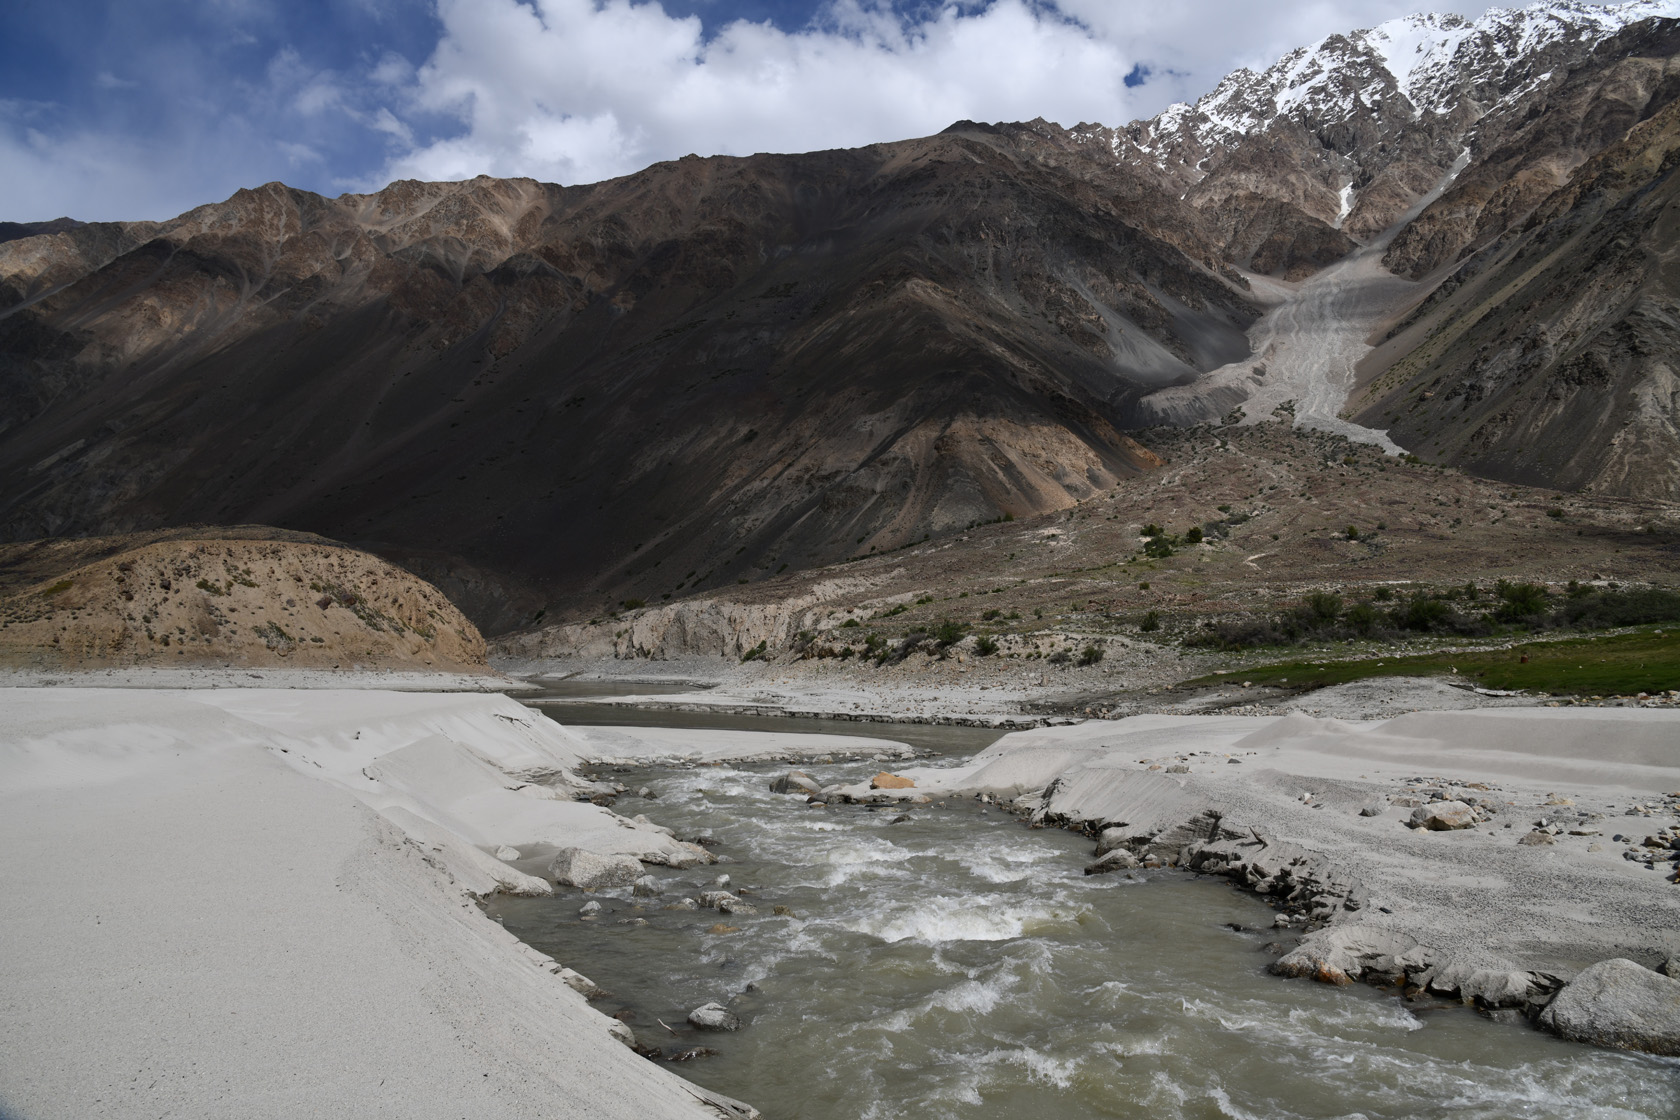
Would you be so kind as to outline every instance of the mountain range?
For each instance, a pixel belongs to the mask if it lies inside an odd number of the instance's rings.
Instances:
[[[1174,423],[1218,423],[1246,399],[1212,372],[1250,357],[1249,329],[1318,271],[1364,249],[1404,281],[1365,361],[1347,414],[1425,459],[1504,479],[1643,498],[1680,499],[1680,399],[1671,360],[1680,331],[1670,276],[1680,28],[1662,3],[1608,8],[1564,1],[1481,16],[1413,16],[1295,50],[1264,71],[1237,70],[1199,101],[1126,126],[957,123],[938,135],[852,150],[675,160],[608,182],[566,187],[521,179],[407,183],[331,199],[272,183],[162,222],[0,224],[0,538],[115,534],[175,525],[261,523],[320,534],[373,550],[436,582],[489,634],[627,599],[689,594],[895,548],[978,523],[1063,509],[1161,465],[1137,431],[1163,419],[1157,396],[1171,390]]]

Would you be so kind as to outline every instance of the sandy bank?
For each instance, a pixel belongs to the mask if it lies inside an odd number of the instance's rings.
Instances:
[[[510,844],[528,861],[564,845],[676,865],[709,860],[704,850],[578,798],[600,788],[574,773],[593,754],[591,743],[502,696],[341,691],[15,688],[0,705],[0,885],[12,901],[0,915],[0,1069],[0,1107],[24,1117],[385,1115],[397,1117],[520,1116],[718,1117],[711,1095],[637,1056],[610,1032],[616,1025],[560,979],[558,963],[524,946],[483,916],[470,897],[497,889],[538,893],[551,888],[492,854]],[[679,757],[694,744],[617,738],[614,757]],[[767,755],[787,747],[774,736],[742,736],[739,749]],[[867,740],[854,746],[872,753],[902,745]]]
[[[1600,961],[1626,957],[1654,971],[1680,954],[1680,885],[1671,880],[1673,849],[1647,846],[1645,838],[1680,825],[1680,713],[1629,709],[1510,709],[1498,711],[1420,712],[1364,724],[1308,717],[1146,716],[1008,734],[960,768],[901,768],[915,786],[893,791],[853,785],[839,792],[862,801],[933,794],[984,795],[1010,800],[1037,819],[1101,834],[1098,855],[1124,849],[1099,870],[1168,865],[1228,876],[1277,902],[1288,951],[1273,969],[1341,983],[1362,978],[1459,997],[1488,1011],[1535,1015],[1579,972]],[[1472,826],[1442,831],[1407,827],[1414,814],[1448,810],[1457,805]]]

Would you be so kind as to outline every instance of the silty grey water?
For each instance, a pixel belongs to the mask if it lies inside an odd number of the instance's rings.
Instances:
[[[1090,841],[1059,830],[1029,830],[1011,814],[970,801],[920,807],[896,824],[900,809],[814,808],[766,789],[779,766],[723,766],[610,775],[657,791],[657,800],[619,802],[686,836],[710,835],[730,862],[683,872],[655,869],[660,898],[564,890],[549,899],[496,899],[490,910],[514,933],[610,990],[602,1010],[625,1013],[640,1042],[672,1055],[701,1045],[718,1051],[673,1067],[694,1081],[755,1104],[768,1118],[1281,1117],[1680,1117],[1680,1062],[1577,1047],[1524,1027],[1494,1024],[1463,1008],[1413,1005],[1365,986],[1341,989],[1266,975],[1273,911],[1221,882],[1155,872],[1142,881],[1082,874]],[[827,724],[816,730],[880,733],[962,757],[995,735],[978,729]],[[710,886],[721,873],[760,911],[755,916],[663,909]],[[739,1034],[694,1033],[683,1020],[690,1009],[716,999],[745,1020]],[[618,712],[619,722],[693,724],[692,713]],[[869,763],[806,767],[825,782],[865,776]],[[547,711],[567,722],[604,721],[570,706]],[[604,904],[600,916],[581,919],[578,908],[589,899]],[[760,728],[771,722],[733,716],[732,726]]]

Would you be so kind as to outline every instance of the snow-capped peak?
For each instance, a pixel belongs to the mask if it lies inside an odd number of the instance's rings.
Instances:
[[[1580,0],[1548,0],[1528,7],[1491,9],[1473,21],[1454,14],[1420,14],[1396,18],[1371,28],[1333,35],[1287,54],[1260,74],[1243,68],[1233,72],[1197,102],[1175,104],[1151,120],[1135,122],[1127,130],[1133,143],[1157,163],[1200,164],[1209,151],[1238,144],[1282,117],[1314,130],[1361,115],[1413,121],[1426,113],[1448,113],[1467,98],[1486,108],[1529,80],[1530,62],[1553,46],[1583,57],[1597,42],[1632,23],[1657,16],[1680,16],[1680,0],[1639,0],[1611,5],[1585,3]]]

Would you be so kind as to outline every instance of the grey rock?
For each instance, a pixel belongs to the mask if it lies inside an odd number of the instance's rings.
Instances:
[[[634,881],[632,885],[632,894],[637,897],[657,897],[659,893],[658,882],[652,876],[644,875]]]
[[[1437,831],[1457,830],[1471,827],[1477,823],[1476,811],[1470,806],[1460,801],[1440,801],[1414,809],[1410,821],[1411,827]]]
[[[561,967],[558,972],[558,976],[566,985],[585,997],[591,999],[600,997],[606,994],[601,988],[586,977],[569,968]]]
[[[590,901],[581,906],[578,912],[580,916],[589,917],[600,913],[602,909],[602,905],[597,901]]]
[[[716,909],[725,914],[734,914],[749,915],[757,913],[757,909],[731,893],[719,890],[702,892],[697,900],[700,907]]]
[[[1107,853],[1096,861],[1083,868],[1086,875],[1102,874],[1117,871],[1134,869],[1140,866],[1140,861],[1126,848],[1117,848]]]
[[[1524,846],[1539,846],[1556,844],[1555,838],[1550,834],[1541,830],[1534,830],[1518,839],[1517,844]]]
[[[1540,1025],[1567,1039],[1598,1045],[1662,1055],[1680,1055],[1680,981],[1643,967],[1630,960],[1616,958],[1596,963],[1580,973],[1541,1013]]]
[[[613,886],[628,886],[643,875],[642,863],[634,857],[626,855],[603,856],[580,848],[566,848],[557,853],[548,869],[550,875],[561,885],[590,889]]]
[[[1375,806],[1365,806],[1359,810],[1359,815],[1363,817],[1373,817],[1380,816],[1384,811],[1381,807]]]
[[[636,1042],[632,1029],[626,1024],[617,1020],[611,1020],[608,1029],[610,1035],[627,1046],[634,1047]]]
[[[687,1017],[689,1023],[699,1029],[715,1031],[738,1031],[741,1027],[741,1019],[716,1002],[711,1002],[691,1011]]]
[[[502,861],[511,861],[521,859],[521,852],[516,848],[511,846],[503,845],[496,849],[495,853],[495,858]]]
[[[1664,975],[1675,979],[1680,980],[1680,957],[1670,957],[1659,970]]]
[[[771,792],[783,794],[818,795],[822,794],[822,788],[816,780],[802,771],[790,770],[789,772],[777,778],[770,783]]]
[[[691,911],[700,909],[698,902],[692,898],[683,898],[664,907],[665,910],[672,911]]]

